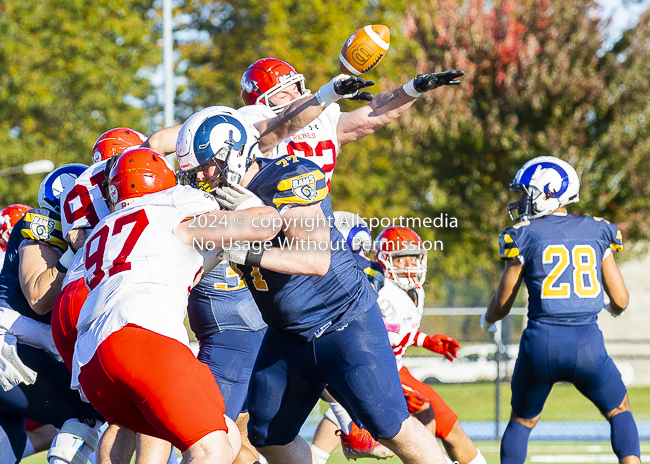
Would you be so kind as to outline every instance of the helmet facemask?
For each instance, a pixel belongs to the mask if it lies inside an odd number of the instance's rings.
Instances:
[[[408,290],[416,288],[421,288],[426,279],[427,261],[427,255],[426,251],[422,251],[422,253],[414,254],[412,250],[404,250],[402,251],[380,251],[377,255],[378,261],[384,266],[386,278],[390,280],[404,290]],[[401,257],[412,256],[417,257],[417,264],[413,267],[406,267],[396,268],[393,262],[393,258]]]
[[[270,101],[271,97],[284,90],[294,84],[296,84],[301,98],[311,94],[310,90],[305,88],[303,75],[290,73],[278,78],[278,84],[277,84],[257,98],[256,104],[263,104],[269,107],[277,114],[281,113],[285,107],[291,104],[296,99],[277,105]]]
[[[240,183],[245,173],[255,160],[259,142],[256,141],[250,148],[247,157],[243,171],[237,168],[240,162],[239,159],[244,155],[245,145],[237,152],[233,151],[231,147],[235,143],[231,141],[225,141],[230,147],[223,147],[218,150],[210,160],[194,168],[185,171],[179,170],[178,175],[179,179],[182,183],[211,194],[216,188],[227,185],[228,186]],[[212,166],[216,166],[215,173],[209,178],[199,181],[198,178],[198,173],[210,168]]]

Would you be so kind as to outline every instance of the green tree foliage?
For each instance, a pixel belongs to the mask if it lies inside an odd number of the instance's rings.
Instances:
[[[576,212],[603,216],[620,224],[628,240],[644,240],[650,236],[648,177],[648,67],[650,63],[648,13],[610,49],[604,48],[606,24],[598,15],[596,2],[573,0],[498,0],[487,5],[481,0],[426,0],[342,3],[277,0],[264,3],[242,0],[219,4],[198,0],[183,4],[187,28],[201,33],[188,34],[180,49],[188,81],[180,96],[186,114],[213,103],[239,106],[239,78],[246,67],[260,57],[275,56],[294,64],[314,90],[338,72],[337,56],[344,39],[353,31],[366,24],[383,23],[391,28],[391,48],[385,61],[367,77],[379,82],[374,92],[397,87],[418,73],[460,68],[467,72],[460,87],[439,89],[423,96],[406,115],[372,136],[342,148],[331,188],[334,207],[377,217],[457,217],[458,228],[417,228],[425,240],[443,240],[444,251],[429,252],[429,292],[439,304],[485,304],[500,275],[496,240],[499,230],[510,224],[504,206],[515,199],[506,188],[519,167],[534,156],[554,155],[574,164],[582,180],[581,202],[572,209]],[[357,105],[345,102],[344,110],[353,110]]]
[[[287,61],[306,76],[307,86],[314,90],[338,74],[338,54],[347,37],[358,28],[374,23],[389,23],[391,12],[384,9],[385,5],[372,1],[347,2],[282,0],[272,0],[265,2],[246,0],[235,0],[228,2],[214,2],[210,0],[186,0],[177,12],[183,23],[177,36],[178,48],[181,54],[180,68],[188,80],[179,90],[179,116],[183,120],[197,110],[207,106],[221,104],[237,107],[243,106],[240,96],[240,79],[247,67],[256,60],[267,57],[274,57]],[[393,15],[392,24],[397,27],[398,17]]]
[[[92,144],[100,134],[113,127],[127,126],[145,132],[150,130],[146,108],[137,108],[128,102],[149,97],[152,92],[150,83],[138,72],[157,64],[161,53],[156,45],[155,20],[147,16],[151,3],[135,0],[46,0],[4,0],[0,5],[0,144],[3,148],[0,167],[18,166],[36,159],[49,159],[60,165],[69,162],[90,164]],[[43,175],[0,177],[0,205],[18,202],[37,205],[36,193]]]
[[[461,278],[483,276],[493,288],[501,268],[495,263],[497,232],[508,224],[504,204],[515,199],[506,188],[519,167],[535,156],[550,155],[561,157],[575,166],[582,181],[581,200],[574,212],[602,216],[621,224],[628,240],[641,240],[649,237],[647,214],[650,198],[647,186],[650,149],[648,142],[648,80],[645,72],[650,64],[648,13],[609,50],[603,49],[605,23],[597,16],[597,4],[587,1],[531,0],[525,1],[499,0],[489,8],[480,0],[465,2],[434,0],[411,3],[402,22],[406,35],[417,43],[417,69],[461,69],[467,72],[461,87],[431,92],[389,131],[402,143],[395,143],[394,157],[400,167],[394,171],[409,174],[406,185],[412,199],[410,206],[413,212],[435,217],[444,211],[459,218],[459,229],[437,229],[436,234],[445,240],[445,253],[435,255],[434,264],[445,273]]]

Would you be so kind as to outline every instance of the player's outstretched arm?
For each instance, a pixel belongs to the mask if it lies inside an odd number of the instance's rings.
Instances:
[[[320,115],[326,106],[341,98],[367,97],[367,92],[360,92],[361,89],[374,85],[374,81],[367,81],[361,78],[340,75],[321,87],[316,94],[297,99],[287,106],[279,116],[258,122],[254,125],[260,133],[259,146],[261,152],[265,154],[272,150],[284,139],[291,136],[306,126]],[[177,138],[182,126],[178,125],[155,132],[143,143],[142,147],[148,147],[163,155],[167,155],[175,152]]]
[[[338,140],[341,146],[358,140],[373,133],[393,121],[410,108],[421,94],[445,85],[460,85],[461,81],[457,79],[464,75],[464,71],[446,71],[444,72],[419,75],[401,87],[380,93],[368,104],[351,112],[342,114],[337,127]]]
[[[321,208],[320,203],[307,206],[293,207],[283,215],[283,230],[286,239],[284,249],[274,247],[265,251],[261,258],[260,266],[267,269],[286,274],[300,275],[321,276],[325,275],[329,269],[331,258],[330,229],[328,220]]]
[[[58,265],[61,255],[59,251],[48,245],[38,242],[31,242],[20,247],[19,254],[20,259],[19,270],[19,280],[22,292],[33,311],[40,315],[46,314],[52,310],[56,299],[61,290],[62,284],[66,271]]]
[[[182,125],[175,125],[158,131],[151,135],[140,147],[149,148],[162,155],[168,155],[174,153],[176,148],[176,142]]]
[[[513,305],[523,278],[523,266],[519,259],[514,258],[505,260],[505,268],[503,273],[497,290],[491,299],[484,317],[485,322],[491,325],[507,316]]]
[[[319,116],[328,105],[342,98],[350,99],[367,97],[368,92],[361,92],[361,89],[374,85],[374,81],[367,81],[361,78],[354,76],[339,75],[323,86],[313,95],[295,100],[283,110],[278,117],[259,122],[255,125],[261,135],[259,146],[262,153],[266,154],[286,138],[301,130]]]
[[[609,310],[613,315],[619,315],[627,308],[629,301],[629,295],[619,269],[615,261],[613,254],[609,254],[602,262],[602,281],[606,294],[610,297]]]

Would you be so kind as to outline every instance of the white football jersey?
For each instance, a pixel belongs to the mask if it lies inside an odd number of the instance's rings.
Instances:
[[[379,290],[377,302],[383,316],[388,332],[389,340],[394,352],[398,368],[401,369],[402,365],[402,359],[408,347],[414,344],[416,336],[420,326],[423,313],[424,291],[420,288],[416,290],[418,294],[418,304],[416,305],[406,292],[391,281],[386,279],[384,286]]]
[[[337,132],[338,123],[341,115],[340,105],[333,103],[326,108],[321,115],[291,137],[283,140],[267,157],[276,158],[291,154],[306,158],[318,165],[325,173],[328,186],[329,188],[340,146],[338,141]],[[250,105],[237,110],[245,116],[250,123],[255,124],[263,120],[277,116],[267,105]]]
[[[0,270],[1,272],[4,262],[4,260],[6,252],[4,250],[0,249]]]
[[[195,247],[183,243],[174,234],[175,227],[186,218],[218,209],[218,204],[214,198],[206,193],[187,186],[177,186],[172,188],[136,199],[132,204],[105,217],[95,228],[84,245],[84,279],[90,292],[81,311],[77,326],[79,335],[75,346],[72,387],[79,390],[78,379],[80,368],[91,360],[98,346],[111,334],[131,323],[176,340],[189,346],[188,335],[183,323],[186,312],[188,295],[194,283],[202,275],[203,257]]]
[[[75,254],[73,258],[66,274],[62,283],[62,290],[68,285],[73,282],[83,278],[84,276],[84,250],[82,246]]]
[[[61,208],[61,221],[63,238],[67,240],[70,230],[84,228],[93,229],[109,212],[102,191],[101,186],[105,178],[104,173],[107,159],[94,164],[87,169],[76,179],[74,183],[69,185],[60,196]]]

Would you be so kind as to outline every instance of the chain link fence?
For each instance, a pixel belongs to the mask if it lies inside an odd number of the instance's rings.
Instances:
[[[457,338],[461,345],[458,361],[451,363],[422,348],[410,347],[404,362],[415,377],[431,385],[458,415],[462,426],[471,438],[476,440],[499,439],[506,427],[510,413],[510,380],[518,353],[520,337],[526,323],[526,308],[513,308],[510,316],[499,323],[497,334],[486,334],[479,328],[479,320],[485,308],[426,308],[421,330],[429,334],[442,333]],[[576,441],[609,440],[610,428],[595,406],[568,383],[559,383],[554,386],[545,406],[541,419],[531,435],[531,439],[550,441]],[[628,389],[630,401],[642,440],[650,440],[650,338],[646,340],[606,340],[607,350],[617,366]]]

